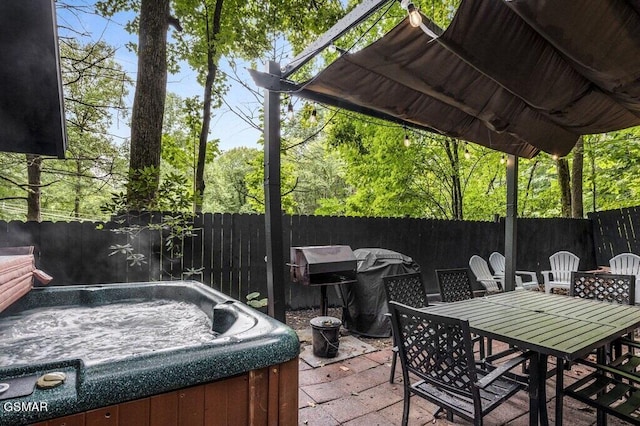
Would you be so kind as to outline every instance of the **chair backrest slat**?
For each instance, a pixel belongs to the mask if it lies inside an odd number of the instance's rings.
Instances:
[[[476,277],[479,282],[483,285],[488,292],[497,292],[502,291],[498,283],[491,273],[488,266],[487,262],[481,257],[477,255],[473,255],[469,261],[469,265],[473,273]]]
[[[635,282],[636,286],[640,285],[640,256],[632,253],[621,253],[610,259],[610,272],[613,274],[633,275],[637,278]],[[640,291],[634,300],[634,303],[640,304]]]
[[[612,273],[616,274],[633,275],[637,277],[640,275],[640,256],[636,255],[632,253],[622,253],[612,258],[609,260],[611,272]]]
[[[489,262],[493,270],[495,275],[499,275],[504,276],[505,274],[505,256],[498,252],[492,252],[489,257]]]
[[[394,330],[394,335],[398,337],[399,351],[402,362],[407,371],[436,386],[456,393],[471,399],[477,398],[479,394],[478,389],[474,385],[477,381],[477,375],[473,355],[470,331],[468,321],[432,314],[394,302],[390,302],[389,307],[391,311]]]
[[[473,298],[473,292],[469,276],[469,272],[468,268],[457,268],[453,269],[439,269],[435,271],[441,297],[441,301],[446,303],[469,299]]]
[[[428,306],[428,302],[427,293],[420,273],[406,273],[404,274],[384,276],[383,281],[388,302],[395,301],[410,306],[418,308]]]
[[[550,269],[552,272],[554,281],[571,282],[571,273],[577,271],[578,271],[580,258],[573,253],[566,251],[560,251],[553,254],[549,257],[550,265]]]

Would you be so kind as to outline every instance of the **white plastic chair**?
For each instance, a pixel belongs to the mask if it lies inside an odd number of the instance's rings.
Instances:
[[[536,272],[515,270],[515,273],[521,281],[520,283],[524,289],[531,290],[539,290],[539,284]],[[502,281],[504,282],[505,270],[505,256],[498,252],[492,252],[489,258],[489,262],[494,272],[494,276],[502,277]],[[527,278],[526,281],[521,278]]]
[[[609,260],[610,267],[610,271],[612,274],[633,275],[636,277],[636,283],[635,287],[636,289],[635,304],[640,304],[640,292],[638,286],[640,283],[640,256],[632,253],[620,253]]]
[[[488,293],[495,293],[503,291],[503,281],[504,275],[501,277],[492,275],[486,261],[481,257],[477,255],[473,255],[469,261],[469,265],[478,282],[482,284]]]
[[[572,253],[567,251],[559,251],[549,256],[550,270],[541,271],[544,279],[545,291],[547,293],[551,293],[552,288],[559,288],[569,290],[571,278],[571,273],[578,271],[579,264],[580,260],[579,257]]]

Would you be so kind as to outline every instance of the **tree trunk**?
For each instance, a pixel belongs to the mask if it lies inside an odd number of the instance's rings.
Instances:
[[[452,218],[455,220],[463,220],[462,197],[459,163],[458,146],[447,140],[445,143],[445,149],[452,170],[451,177],[451,194]]]
[[[583,205],[583,164],[584,154],[583,137],[581,136],[574,148],[573,153],[573,159],[571,177],[571,200],[572,218],[583,218],[584,214]]]
[[[209,27],[209,18],[207,14],[207,37],[208,41],[207,62],[207,73],[204,90],[203,120],[199,140],[199,146],[195,181],[196,193],[195,211],[198,213],[202,211],[202,206],[205,187],[204,178],[204,171],[206,156],[207,143],[209,134],[211,115],[212,89],[216,76],[218,67],[214,59],[216,55],[216,38],[220,31],[220,24],[222,12],[223,0],[217,0],[214,12],[212,27]]]
[[[38,155],[30,154],[26,154],[28,178],[28,182],[29,188],[27,194],[27,221],[34,221],[41,222],[41,215],[40,196],[42,165],[42,158]]]
[[[167,77],[166,46],[169,12],[169,0],[142,0],[140,12],[138,66],[137,80],[132,111],[131,134],[130,171],[128,194],[130,204],[140,207],[148,206],[154,199],[158,188],[160,163],[162,129]],[[145,169],[151,173],[151,177],[142,178],[141,172]]]
[[[570,177],[568,161],[565,157],[557,160],[557,167],[559,187],[560,187],[561,205],[562,217],[571,217],[571,194]]]
[[[536,158],[531,168],[527,182],[525,193],[525,195],[520,204],[521,206],[520,214],[523,215],[525,212],[526,208],[526,204],[529,198],[532,184],[535,173],[535,171],[539,163],[539,159]]]
[[[80,207],[81,193],[82,186],[81,179],[82,173],[81,164],[80,160],[76,160],[76,173],[77,173],[75,186],[74,205],[74,214],[76,218],[79,218]]]

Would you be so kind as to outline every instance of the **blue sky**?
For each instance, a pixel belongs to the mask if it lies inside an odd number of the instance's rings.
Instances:
[[[210,139],[220,139],[220,150],[227,150],[240,146],[259,148],[257,141],[261,137],[260,133],[232,112],[230,108],[248,111],[255,111],[256,117],[260,105],[249,91],[240,84],[229,81],[232,87],[225,99],[230,106],[223,105],[220,109],[215,110],[212,118]],[[137,35],[130,35],[123,28],[131,15],[120,13],[109,20],[90,14],[72,15],[68,11],[58,8],[57,18],[59,26],[70,27],[77,31],[85,32],[94,41],[102,39],[117,49],[116,59],[135,82],[137,66],[137,60],[136,55],[127,49],[126,44],[131,41],[137,42]],[[182,64],[180,74],[168,76],[167,90],[183,97],[198,95],[202,97],[202,87],[196,82],[196,75],[186,64]],[[129,138],[129,129],[127,123],[117,119],[110,131],[120,138]],[[83,7],[89,10],[93,9],[94,0],[67,0],[65,3]],[[241,67],[239,77],[250,87],[257,89],[245,69]],[[224,60],[221,66],[221,70],[228,73],[231,69]],[[129,98],[129,106],[132,102],[133,96],[132,89]]]

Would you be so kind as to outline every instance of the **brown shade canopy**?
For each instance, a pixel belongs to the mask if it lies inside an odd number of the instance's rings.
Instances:
[[[463,0],[450,26],[443,32],[423,17],[428,28],[439,36],[434,38],[420,29],[410,26],[407,18],[376,42],[357,52],[344,54],[302,87],[306,95],[331,104],[378,112],[415,126],[432,129],[442,134],[478,143],[497,150],[527,158],[535,156],[540,150],[560,156],[568,154],[580,135],[607,132],[640,125],[640,0],[600,0],[587,1],[563,0]]]

